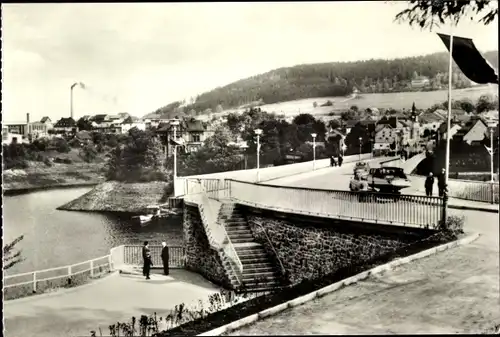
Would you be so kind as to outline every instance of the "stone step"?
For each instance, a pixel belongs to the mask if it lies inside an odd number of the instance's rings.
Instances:
[[[265,255],[266,252],[265,251],[262,246],[258,245],[259,246],[245,247],[235,247],[236,251],[238,255],[245,255],[249,254],[262,253]]]
[[[267,256],[265,252],[250,252],[243,254],[241,254],[237,252],[239,258],[242,264],[245,260],[246,263],[257,263],[255,262],[248,262],[248,260],[252,260],[261,258],[267,261]]]
[[[268,262],[268,260],[267,256],[263,255],[258,255],[254,256],[245,256],[243,257],[239,256],[239,258],[241,262],[243,265],[250,264],[260,263],[264,263]]]
[[[250,275],[264,273],[270,273],[273,275],[275,274],[275,270],[272,266],[260,267],[248,267],[247,265],[243,265],[243,270],[242,274],[245,275]]]
[[[237,238],[232,238],[231,236],[231,241],[233,244],[244,243],[249,243],[254,242],[254,238],[251,236],[247,237]]]
[[[231,236],[232,235],[252,235],[252,233],[250,229],[241,229],[232,227],[230,228],[226,228],[227,233]]]
[[[279,282],[276,280],[271,280],[273,281],[263,282],[245,282],[245,290],[248,291],[261,291],[264,289],[272,289],[280,286]]]
[[[249,269],[254,269],[269,268],[273,268],[273,266],[270,262],[267,262],[263,263],[245,263],[244,266],[244,270]]]
[[[242,278],[245,279],[253,279],[261,277],[271,278],[275,278],[275,273],[273,269],[265,268],[261,271],[247,270],[246,271],[245,266],[242,273]]]
[[[246,226],[247,222],[246,219],[242,218],[235,218],[231,217],[233,218],[225,218],[227,219],[222,218],[221,220],[226,224],[245,224]]]
[[[230,238],[232,242],[235,239],[248,239],[252,241],[254,239],[252,234],[250,233],[240,233],[228,232],[228,235]]]

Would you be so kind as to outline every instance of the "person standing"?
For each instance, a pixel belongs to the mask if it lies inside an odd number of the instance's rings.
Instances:
[[[438,176],[438,180],[437,185],[438,183],[438,188],[439,196],[442,197],[444,196],[445,186],[445,176],[446,170],[443,168],[440,175]]]
[[[144,276],[146,277],[146,281],[150,279],[150,272],[151,268],[153,265],[150,251],[148,250],[146,253],[144,264]]]
[[[145,241],[142,249],[143,265],[143,276],[146,276],[147,254],[148,256],[148,253],[150,257],[150,249],[148,243],[148,241]]]
[[[339,154],[338,159],[338,163],[340,168],[342,166],[343,158],[342,154]]]
[[[163,246],[161,254],[161,256],[163,264],[164,273],[165,275],[169,275],[169,252],[166,242],[162,242],[162,246]]]
[[[426,178],[425,183],[426,196],[432,196],[432,192],[434,183],[434,179],[433,174],[431,171]]]

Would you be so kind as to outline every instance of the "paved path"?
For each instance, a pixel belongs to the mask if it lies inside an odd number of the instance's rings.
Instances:
[[[499,231],[498,214],[471,211],[451,210],[456,214],[466,215],[466,231],[482,233],[481,237],[476,241],[468,245],[456,248],[398,267],[390,272],[370,278],[357,284],[349,286],[324,297],[235,331],[229,335],[332,334],[407,334],[452,333],[475,333],[500,323]]]
[[[170,276],[165,276],[158,274],[153,274],[147,282],[142,276],[113,274],[92,284],[73,289],[69,291],[64,290],[48,295],[41,295],[23,299],[4,302],[4,321],[6,337],[39,336],[55,337],[90,336],[90,330],[96,330],[99,337],[99,327],[101,327],[103,336],[109,335],[108,325],[118,322],[130,321],[132,316],[138,317],[142,314],[151,314],[155,312],[160,316],[165,316],[171,308],[182,303],[193,304],[200,300],[206,300],[210,294],[220,290],[200,275],[183,270],[171,270]]]

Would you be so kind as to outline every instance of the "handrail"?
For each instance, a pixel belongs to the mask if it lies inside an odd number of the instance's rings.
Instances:
[[[213,225],[218,226],[218,230],[220,228],[222,235],[223,233],[224,238],[221,243],[217,242],[216,243],[218,247],[226,254],[230,260],[235,262],[241,274],[243,270],[243,264],[239,258],[235,248],[226,230],[224,225],[219,224],[217,220],[221,220],[218,213],[216,217]],[[206,204],[209,211],[213,211],[210,206],[210,199],[202,182],[200,178],[195,180],[200,184],[200,188],[202,197],[204,204]],[[237,280],[240,285],[242,283],[239,276],[238,272],[236,271],[231,263],[229,263],[232,270]],[[227,246],[228,250],[229,248],[230,254],[227,254],[225,251]],[[210,223],[207,223],[208,231],[210,232]],[[200,205],[203,210],[203,205]],[[207,233],[211,236],[211,233]],[[214,241],[212,237],[213,242]]]
[[[263,230],[265,236],[273,251],[275,255],[279,262],[283,277],[284,275],[285,277],[286,271],[278,254],[267,233],[266,229],[260,224],[256,224]]]
[[[73,264],[57,267],[40,270],[37,270],[29,272],[22,273],[11,275],[4,275],[4,279],[9,279],[24,276],[31,275],[34,273],[43,273],[56,270],[68,269],[68,268],[81,265],[83,264],[92,262],[106,258],[108,258],[112,255],[108,254],[100,257]]]
[[[224,225],[220,226],[223,228],[228,244],[233,252],[236,259],[237,265],[240,272],[243,272],[243,265],[231,240],[228,233],[227,232]],[[222,221],[224,221],[219,217],[218,219]]]

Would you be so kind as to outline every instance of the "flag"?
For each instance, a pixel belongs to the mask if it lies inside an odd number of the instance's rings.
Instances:
[[[479,84],[485,84],[489,83],[498,84],[498,75],[496,71],[480,53],[475,46],[472,39],[453,36],[453,50],[452,55],[453,59],[457,65],[462,71],[464,75],[472,81]],[[449,51],[450,47],[450,35],[442,34],[437,33]]]

